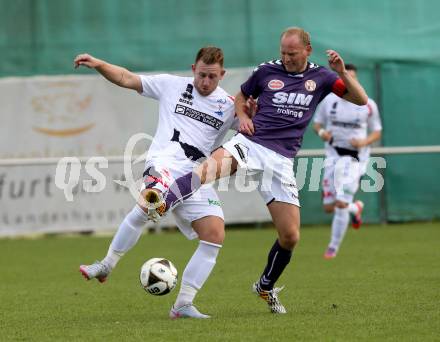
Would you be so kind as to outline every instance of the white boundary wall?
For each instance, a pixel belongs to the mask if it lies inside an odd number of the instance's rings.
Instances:
[[[115,230],[135,202],[128,189],[113,181],[123,179],[124,172],[123,153],[129,138],[137,133],[145,133],[154,136],[157,122],[157,102],[140,96],[134,92],[114,86],[98,75],[88,76],[69,76],[14,78],[0,79],[0,236],[17,236],[51,232],[100,231]],[[225,214],[226,223],[243,223],[269,221],[270,217],[265,205],[256,191],[240,192],[235,190],[235,183],[240,183],[240,189],[247,188],[241,177],[233,178],[228,191],[219,191]],[[58,159],[65,156],[73,156],[79,158],[81,162],[79,186],[75,187],[73,201],[67,201],[62,190],[55,186],[55,172]],[[85,169],[86,162],[93,156],[104,156],[109,161],[108,168],[101,169],[106,185],[100,193],[85,192],[82,181],[91,179]],[[440,146],[419,146],[414,147],[372,148],[373,155],[440,152]],[[240,85],[250,74],[251,68],[230,70],[221,85],[233,95]],[[323,157],[322,149],[300,151],[299,156]],[[133,178],[139,178],[143,170],[143,162],[133,164]],[[157,226],[174,226],[174,221],[170,214]],[[133,152],[134,156],[144,153],[147,146],[139,144]]]
[[[132,135],[142,132],[154,136],[157,122],[157,102],[143,97],[130,90],[123,89],[113,85],[98,75],[10,78],[0,79],[0,236],[9,236],[51,232],[69,232],[89,230],[115,230],[125,215],[133,206],[135,202],[128,190],[112,180],[121,178],[124,173],[123,163],[110,163],[107,169],[99,170],[105,175],[106,187],[100,193],[87,193],[78,186],[72,202],[66,201],[63,192],[55,186],[56,161],[62,156],[73,156],[81,158],[92,156],[104,156],[109,157],[122,155],[128,140]],[[228,223],[266,221],[270,218],[257,192],[241,193],[233,191],[220,193]],[[241,83],[249,76],[251,69],[227,70],[227,77],[220,84],[233,95],[238,90]],[[134,167],[135,176],[139,177],[144,169],[141,162]],[[165,226],[174,225],[172,214],[159,224]],[[81,169],[81,181],[91,179],[85,171],[83,162]],[[134,154],[143,154],[145,146],[136,146]]]

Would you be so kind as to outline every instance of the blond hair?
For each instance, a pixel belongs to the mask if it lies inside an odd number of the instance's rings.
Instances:
[[[205,64],[210,65],[218,63],[221,67],[223,67],[224,59],[223,51],[219,48],[214,46],[207,46],[202,48],[201,47],[196,56],[195,63],[196,65],[199,60],[202,60]]]
[[[311,39],[310,34],[303,29],[299,27],[287,27],[282,33],[280,37],[280,39],[281,39],[287,36],[296,35],[298,36],[305,46],[311,46]]]

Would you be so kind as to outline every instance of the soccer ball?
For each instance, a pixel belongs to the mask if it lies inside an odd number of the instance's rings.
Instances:
[[[142,265],[140,275],[140,282],[145,291],[153,295],[164,295],[168,293],[175,288],[176,284],[177,284],[178,274],[176,269],[172,262],[164,258],[152,258],[147,261]]]

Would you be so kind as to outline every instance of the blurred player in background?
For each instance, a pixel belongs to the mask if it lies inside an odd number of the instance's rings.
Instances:
[[[273,60],[259,65],[247,81],[242,86],[235,99],[235,109],[240,122],[240,132],[212,154],[210,159],[188,174],[178,179],[171,186],[162,202],[168,210],[188,196],[200,186],[221,177],[227,176],[235,172],[238,166],[246,169],[260,182],[259,191],[272,217],[278,236],[269,253],[267,263],[259,280],[253,284],[253,290],[266,301],[272,313],[287,313],[277,296],[281,288],[274,288],[274,284],[290,261],[292,252],[300,237],[300,217],[298,191],[293,171],[293,160],[301,145],[304,133],[319,102],[328,94],[332,92],[347,100],[360,105],[366,104],[368,98],[362,86],[347,72],[343,60],[336,51],[327,50],[329,66],[334,72],[308,61],[312,48],[309,34],[299,27],[286,29],[281,35],[280,44],[281,59]],[[246,100],[251,97],[258,100],[258,109],[252,120],[244,111]],[[154,215],[162,215],[164,210],[159,210]],[[153,187],[152,191],[161,191]]]
[[[205,47],[200,49],[192,66],[194,77],[181,77],[165,74],[151,76],[137,75],[123,68],[95,58],[87,54],[78,55],[74,61],[75,67],[84,66],[93,68],[111,82],[119,86],[137,91],[140,95],[159,100],[159,119],[157,131],[148,153],[145,167],[143,187],[137,204],[122,222],[110,245],[107,256],[103,260],[90,265],[80,265],[80,271],[88,279],[96,278],[103,283],[122,256],[136,244],[148,219],[147,214],[148,209],[144,199],[147,186],[156,185],[165,191],[173,179],[191,171],[197,162],[208,156],[222,141],[227,131],[238,122],[235,118],[234,104],[233,99],[218,85],[225,73],[223,66],[224,58],[222,50],[216,47]],[[173,213],[179,229],[189,240],[197,237],[200,241],[198,247],[184,270],[180,291],[170,313],[171,318],[187,317],[198,318],[210,318],[197,310],[193,304],[194,298],[207,279],[213,268],[224,239],[224,219],[220,202],[211,184],[199,189],[195,196],[174,208]]]
[[[361,217],[364,206],[363,202],[359,200],[352,202],[358,189],[361,176],[365,173],[370,152],[369,145],[380,139],[382,127],[377,105],[372,99],[368,99],[368,103],[362,107],[349,102],[333,94],[329,94],[318,106],[314,119],[314,130],[325,143],[326,156],[323,183],[323,200],[324,210],[328,213],[333,213],[331,241],[324,255],[325,259],[332,259],[336,256],[348,227],[350,214],[353,228],[359,229],[362,222]],[[357,78],[357,68],[351,64],[346,64],[346,70],[353,78]],[[370,134],[366,135],[368,130]]]

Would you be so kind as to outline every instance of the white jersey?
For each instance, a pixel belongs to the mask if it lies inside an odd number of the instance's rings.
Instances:
[[[208,157],[213,150],[219,146],[228,130],[238,123],[235,117],[234,103],[233,99],[226,91],[219,87],[208,96],[201,96],[194,86],[192,77],[182,77],[166,74],[150,76],[140,75],[143,89],[141,95],[155,99],[159,101],[159,119],[156,133],[147,154],[147,160],[172,160],[174,165],[179,164],[182,169],[191,168],[196,160],[202,157]]]
[[[373,100],[369,99],[367,105],[359,106],[345,100],[332,93],[325,97],[318,107],[315,113],[314,122],[321,124],[327,131],[331,132],[333,138],[331,146],[328,142],[325,143],[326,157],[336,157],[338,155],[333,147],[338,147],[351,150],[358,150],[350,144],[350,139],[364,139],[368,136],[368,131],[372,132],[382,130],[381,122],[377,105]],[[370,150],[370,146],[359,148],[358,153],[360,161],[365,161],[369,158]]]

